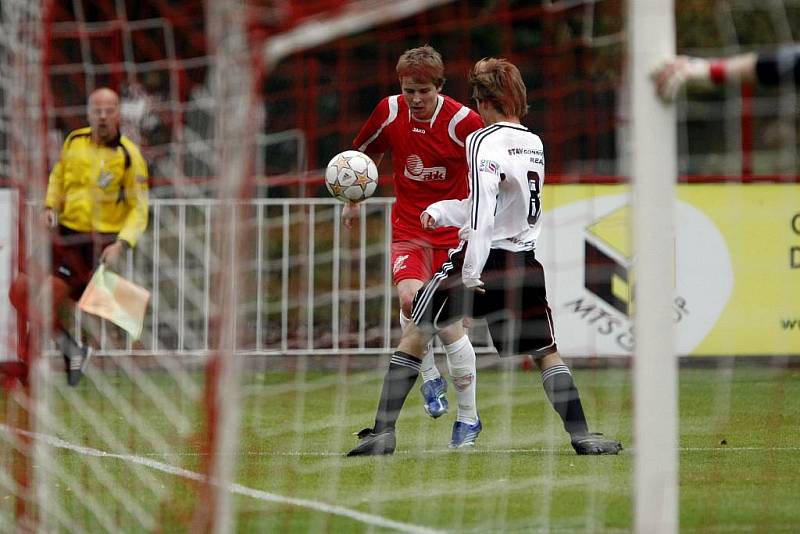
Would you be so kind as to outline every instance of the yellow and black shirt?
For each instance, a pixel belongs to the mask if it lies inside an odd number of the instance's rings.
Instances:
[[[148,217],[148,175],[147,166],[137,146],[125,136],[120,135],[109,145],[98,145],[91,140],[91,128],[87,127],[72,131],[64,142],[59,161],[50,174],[45,203],[46,207],[52,208],[59,215],[59,224],[79,232],[118,233],[118,238],[134,246],[147,227]]]

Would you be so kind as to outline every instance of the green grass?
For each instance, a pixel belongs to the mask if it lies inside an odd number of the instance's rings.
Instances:
[[[479,409],[485,426],[474,451],[448,451],[452,414],[435,421],[424,415],[417,391],[410,396],[397,427],[398,448],[394,457],[346,458],[342,454],[357,443],[352,433],[371,424],[382,378],[381,372],[256,373],[247,375],[241,391],[243,411],[236,482],[248,488],[269,493],[260,497],[235,496],[237,532],[390,532],[388,521],[432,529],[464,532],[626,532],[632,530],[633,476],[631,381],[629,370],[575,370],[591,428],[621,439],[628,449],[616,457],[579,457],[574,454],[559,421],[544,397],[538,375],[519,371],[481,371],[478,380]],[[800,525],[800,370],[725,366],[719,369],[685,369],[680,372],[680,523],[682,532],[792,532]],[[86,494],[112,509],[111,518],[125,532],[146,530],[125,511],[96,480],[97,469],[104,470],[137,500],[165,531],[187,531],[197,487],[180,477],[112,458],[92,458],[63,448],[51,450],[71,479],[51,489],[53,498],[90,530],[97,529],[97,520],[85,506]],[[155,403],[121,376],[111,375],[109,384],[143,416],[147,425],[161,433],[174,455],[159,454],[141,431],[135,429],[88,381],[77,388],[77,397],[97,411],[121,442],[134,454],[197,472],[204,462],[191,434],[179,437]],[[73,432],[60,436],[73,443],[109,450],[90,422],[64,409],[72,391],[57,390],[52,402]],[[175,393],[175,385],[163,375],[152,375],[153,380],[198,428],[198,406]],[[8,498],[0,500],[0,512],[9,517]],[[6,418],[8,401],[4,396],[2,418]],[[355,513],[370,514],[360,520],[351,517]],[[322,510],[328,505],[341,507],[335,511]]]

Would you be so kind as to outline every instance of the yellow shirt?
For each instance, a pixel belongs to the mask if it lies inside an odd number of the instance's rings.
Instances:
[[[125,136],[119,136],[112,146],[94,144],[91,138],[91,129],[87,127],[72,131],[64,142],[59,160],[50,174],[45,202],[45,206],[51,208],[58,214],[59,224],[79,232],[118,233],[118,238],[134,246],[147,227],[148,217],[148,177],[147,166],[137,146]]]

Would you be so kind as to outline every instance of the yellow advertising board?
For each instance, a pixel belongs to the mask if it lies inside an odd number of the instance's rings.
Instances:
[[[673,307],[677,353],[684,355],[708,356],[743,355],[800,355],[800,184],[679,184],[675,209],[675,280],[664,280],[675,288]],[[549,185],[544,188],[543,232],[537,245],[537,255],[545,266],[548,279],[548,293],[555,316],[559,348],[564,355],[630,355],[635,341],[632,316],[636,304],[631,242],[629,186],[622,185]]]

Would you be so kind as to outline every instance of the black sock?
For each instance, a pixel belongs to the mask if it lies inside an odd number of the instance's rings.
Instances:
[[[554,408],[561,418],[565,429],[570,435],[589,432],[579,393],[567,365],[559,364],[542,371],[542,383],[547,396]]]
[[[81,355],[81,347],[74,338],[69,333],[62,329],[56,331],[55,340],[56,345],[65,357],[72,357]]]
[[[409,354],[397,350],[392,356],[384,381],[375,421],[373,432],[377,434],[385,430],[394,428],[401,409],[420,372],[421,360]]]

